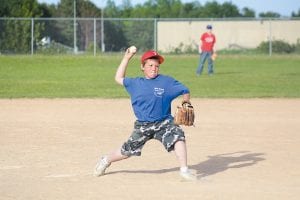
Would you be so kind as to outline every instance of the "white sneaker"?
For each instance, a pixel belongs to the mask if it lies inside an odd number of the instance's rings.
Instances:
[[[180,176],[186,181],[196,181],[197,180],[197,176],[193,174],[190,170],[188,170],[185,172],[180,171]]]
[[[112,164],[108,162],[107,161],[106,157],[102,157],[98,162],[94,170],[94,176],[101,176],[105,174],[105,170]]]

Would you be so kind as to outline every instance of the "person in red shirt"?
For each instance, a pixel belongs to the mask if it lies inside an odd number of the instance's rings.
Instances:
[[[198,76],[201,75],[205,61],[208,60],[208,74],[211,75],[214,73],[213,66],[213,60],[211,56],[213,55],[214,51],[214,45],[216,41],[216,37],[215,36],[212,32],[212,27],[211,25],[207,25],[207,30],[206,32],[202,34],[200,39],[201,41],[201,46],[199,46],[200,56],[199,64],[197,69],[196,73]]]

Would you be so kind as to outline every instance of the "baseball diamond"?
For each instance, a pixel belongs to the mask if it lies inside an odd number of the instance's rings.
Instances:
[[[129,99],[0,99],[0,187],[1,199],[5,200],[12,199],[74,200],[91,199],[129,200],[134,199],[158,200],[173,199],[202,199],[207,200],[216,199],[229,200],[242,198],[243,200],[264,199],[279,200],[283,199],[296,200],[300,195],[299,165],[300,99],[192,99],[196,115],[194,127],[184,127],[188,144],[189,159],[190,167],[200,178],[198,182],[182,182],[178,177],[178,169],[176,160],[166,151],[159,141],[153,140],[147,144],[143,150],[143,156],[121,162],[108,168],[107,174],[100,178],[93,177],[92,172],[94,165],[99,153],[109,150],[127,138],[128,134],[132,129],[133,116]],[[181,101],[175,101],[173,105],[173,111]]]

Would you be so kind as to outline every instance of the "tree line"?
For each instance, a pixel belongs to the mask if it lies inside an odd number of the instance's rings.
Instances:
[[[215,1],[210,1],[202,4],[198,1],[187,3],[183,3],[179,0],[148,0],[142,4],[132,5],[131,0],[124,0],[122,4],[117,6],[113,0],[107,0],[104,8],[99,8],[91,2],[86,0],[76,0],[76,17],[81,18],[157,18],[155,19],[164,18],[256,18],[256,13],[253,9],[246,7],[240,9],[230,1],[221,4]],[[0,51],[3,52],[8,49],[13,52],[20,53],[28,53],[31,39],[31,25],[30,21],[24,21],[6,20],[9,18],[72,18],[74,15],[74,0],[62,0],[57,4],[50,4],[40,3],[36,0],[11,0],[7,1],[2,1],[0,5]],[[151,47],[153,38],[151,30],[153,25],[146,22],[142,26],[148,34],[138,35],[133,30],[137,30],[141,26],[133,23],[120,23],[105,21],[105,32],[104,32],[107,48],[111,51],[117,51],[131,42],[133,37],[140,40],[142,45],[146,48]],[[67,43],[70,47],[73,42],[73,24],[65,22],[52,23],[50,22],[40,21],[34,24],[34,34],[35,40],[40,40],[46,32],[54,41]],[[89,45],[87,38],[91,27],[78,21],[78,33],[84,35],[83,39],[78,39],[79,47],[86,49]],[[278,18],[283,17],[278,13],[270,11],[263,13],[257,13],[260,18]],[[290,17],[300,17],[300,8],[297,12],[292,12]],[[98,38],[97,47],[101,44]]]
[[[219,3],[216,1],[209,1],[203,4],[197,1],[186,3],[182,3],[181,0],[148,0],[142,4],[132,5],[131,0],[124,0],[121,5],[117,6],[113,0],[107,0],[104,9],[105,10],[104,17],[117,18],[230,18],[239,17],[256,18],[256,11],[248,7],[240,9],[230,1]],[[36,0],[11,0],[7,1],[2,1],[0,5],[0,17],[73,17],[73,6],[74,0],[61,0],[57,5],[53,4],[40,3]],[[97,7],[95,4],[87,0],[76,0],[77,10],[76,10],[78,17],[100,17],[101,15],[102,9]],[[282,16],[278,13],[269,11],[267,12],[258,13],[258,17],[267,17],[278,18]],[[292,12],[290,17],[300,17],[300,9],[296,12]]]

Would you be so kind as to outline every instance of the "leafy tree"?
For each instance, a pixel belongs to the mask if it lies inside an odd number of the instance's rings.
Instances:
[[[197,2],[192,2],[190,3],[186,3],[182,5],[182,7],[180,17],[194,18],[199,17],[199,13],[202,13],[204,8]]]
[[[300,10],[299,8],[298,13],[292,12],[292,15],[290,16],[295,17],[300,17]]]
[[[31,20],[11,19],[7,19],[9,20],[5,20],[1,26],[1,30],[0,41],[0,51],[5,52],[26,53],[30,51],[31,41]],[[12,17],[25,17],[29,18],[36,17],[40,17],[42,14],[37,0],[12,0],[5,4],[4,2],[2,11],[5,16]],[[39,23],[35,24],[34,34],[37,39],[41,36],[39,34],[43,27],[43,25]]]
[[[281,15],[275,12],[268,11],[268,12],[263,13],[259,13],[259,17],[266,18],[279,18]]]
[[[181,1],[179,0],[156,0],[156,7],[155,5],[156,16],[162,18],[169,18],[167,17],[173,18],[178,17],[178,16],[180,13],[181,5]]]
[[[94,23],[94,21],[92,20],[78,20],[78,27],[77,31],[80,36],[78,39],[78,47],[81,49],[87,49],[87,48],[92,45],[90,43],[94,44],[93,43]],[[78,1],[77,6],[78,7],[77,12],[77,17],[93,18],[95,17],[97,18],[101,16],[101,11],[92,3],[88,1]],[[98,26],[96,31],[99,33],[101,32],[101,28],[102,27]],[[97,38],[97,44],[100,40],[100,38]]]
[[[130,1],[131,0],[123,0],[123,2],[120,8],[121,12],[122,13],[120,13],[122,17],[127,18],[131,17],[133,9],[132,5]]]
[[[138,5],[135,7],[131,17],[140,18],[156,18],[157,16],[155,10],[152,9],[154,9],[154,5],[150,4],[148,3],[150,2],[147,2],[143,5]],[[146,5],[148,6],[145,6]]]
[[[1,1],[0,8],[0,17],[8,17],[10,14],[9,6],[9,2],[7,1],[3,1],[2,3]]]
[[[128,46],[134,44],[140,47],[139,50],[142,51],[143,51],[154,48],[153,47],[154,36],[153,31],[154,21],[152,20],[148,20],[150,21],[133,21],[126,23],[125,30],[125,37],[127,38],[128,42]]]
[[[201,15],[198,17],[209,18],[222,18],[223,16],[223,15],[220,8],[219,4],[215,1],[212,2],[208,2],[204,5],[203,12],[199,14]]]
[[[72,20],[53,20],[55,21],[50,20],[47,26],[47,30],[48,31],[44,32],[44,36],[48,36],[54,41],[68,46],[71,48],[73,45],[73,41],[74,41],[73,37],[74,31],[74,21]],[[72,18],[73,20],[74,12],[74,4],[73,0],[61,0],[52,12],[52,17],[61,18]],[[76,12],[77,14],[77,9]]]
[[[43,18],[44,17],[48,18],[52,17],[52,10],[54,6],[55,5],[52,5],[48,6],[47,4],[43,3],[44,4],[39,4],[39,9],[41,12],[41,16],[39,16]]]
[[[121,14],[118,7],[115,4],[113,0],[107,0],[107,2],[104,13],[104,17],[110,17],[112,18],[117,17],[121,17],[120,14]]]
[[[242,9],[242,14],[241,12],[242,17],[253,18],[255,17],[255,11],[249,8],[245,7]]]
[[[239,12],[238,7],[234,5],[230,2],[225,2],[219,7],[221,7],[220,10],[223,18],[230,17],[239,17],[242,15]]]
[[[123,21],[110,21],[104,23],[105,29],[104,28],[105,36],[105,49],[108,51],[119,51],[128,47],[128,43],[127,39],[124,34],[124,24],[121,22]]]

